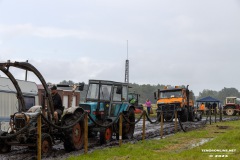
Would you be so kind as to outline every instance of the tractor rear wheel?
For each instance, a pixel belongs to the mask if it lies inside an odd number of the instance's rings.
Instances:
[[[0,139],[0,153],[7,153],[11,151],[11,145],[6,144],[4,139]],[[0,131],[0,136],[6,136],[7,134],[7,132],[4,132]]]
[[[123,139],[129,139],[133,138],[133,136],[135,128],[135,124],[129,124],[128,122],[124,121],[123,122]],[[125,118],[128,119],[129,122],[133,123],[135,122],[135,118],[134,109],[132,108],[130,108],[129,111],[124,114]]]
[[[46,133],[42,133],[41,138],[41,149],[42,155],[47,155],[51,153],[53,144],[52,141],[52,139],[50,135]]]
[[[65,133],[64,142],[64,149],[68,152],[75,150],[79,150],[83,147],[84,141],[84,127],[83,120],[81,120],[81,121],[75,124],[74,126],[67,129],[66,129]],[[68,126],[76,122],[76,121],[82,114],[81,112],[77,112],[72,115],[66,118],[63,123],[63,126]]]
[[[223,110],[224,115],[233,116],[234,116],[238,113],[237,112],[235,109],[234,111],[235,107],[233,106],[227,106],[224,108],[224,112]]]

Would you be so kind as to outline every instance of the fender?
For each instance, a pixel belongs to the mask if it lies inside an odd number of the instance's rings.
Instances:
[[[71,108],[64,109],[63,114],[61,119],[63,120],[67,117],[74,114],[74,113],[78,111],[84,113],[84,109],[80,107],[69,107]]]

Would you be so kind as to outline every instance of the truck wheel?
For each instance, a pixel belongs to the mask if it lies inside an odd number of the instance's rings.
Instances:
[[[0,139],[0,153],[7,153],[11,151],[11,145],[6,144],[4,139]],[[0,131],[0,135],[2,136],[6,136],[7,134],[7,132],[4,132]]]
[[[186,122],[188,119],[188,110],[189,109],[185,108],[181,111],[180,116],[181,123],[182,122]]]
[[[112,132],[113,134],[112,129],[112,127],[110,126],[104,129],[106,130],[102,132],[100,132],[100,144],[105,144],[110,142],[112,138]]]
[[[41,149],[42,155],[49,155],[47,154],[51,153],[53,144],[52,143],[52,139],[50,135],[46,133],[42,133],[41,140]]]
[[[157,112],[157,119],[160,123],[161,121],[161,112]]]
[[[165,121],[168,122],[172,122],[174,117],[174,114],[170,115],[171,116],[167,115],[169,116],[164,116]]]
[[[129,139],[133,138],[133,136],[135,128],[135,124],[130,124],[125,121],[125,123],[123,120],[123,139]],[[132,108],[130,108],[128,112],[125,114],[124,115],[129,121],[133,123],[135,122],[135,118],[134,109]]]
[[[232,106],[227,106],[224,108],[224,112],[223,110],[224,115],[233,116],[235,116],[237,113],[237,111],[233,109],[236,109]]]
[[[192,112],[190,109],[188,120],[194,122],[195,118],[195,114],[193,110]]]
[[[75,150],[78,150],[82,148],[84,143],[84,127],[83,120],[78,123],[77,122],[74,126],[67,129],[66,129],[65,133],[64,142],[64,149],[68,152]],[[68,126],[76,122],[76,120],[83,114],[80,112],[78,112],[66,118],[63,123],[63,126]]]

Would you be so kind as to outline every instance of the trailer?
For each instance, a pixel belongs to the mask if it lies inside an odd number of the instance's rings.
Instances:
[[[9,115],[12,115],[17,112],[20,111],[20,107],[21,103],[19,103],[17,97],[17,93],[16,89],[10,79],[5,77],[0,77],[0,106],[1,110],[0,115],[0,130],[4,131],[8,131],[9,127]],[[22,91],[26,107],[26,111],[27,110],[31,107],[37,105],[39,105],[38,91],[37,84],[33,82],[29,81],[17,80],[17,82],[19,85]]]

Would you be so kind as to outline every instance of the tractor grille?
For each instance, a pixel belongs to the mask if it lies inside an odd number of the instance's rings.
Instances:
[[[15,118],[15,128],[18,130],[24,127],[25,127],[26,123],[26,122],[25,118]]]

